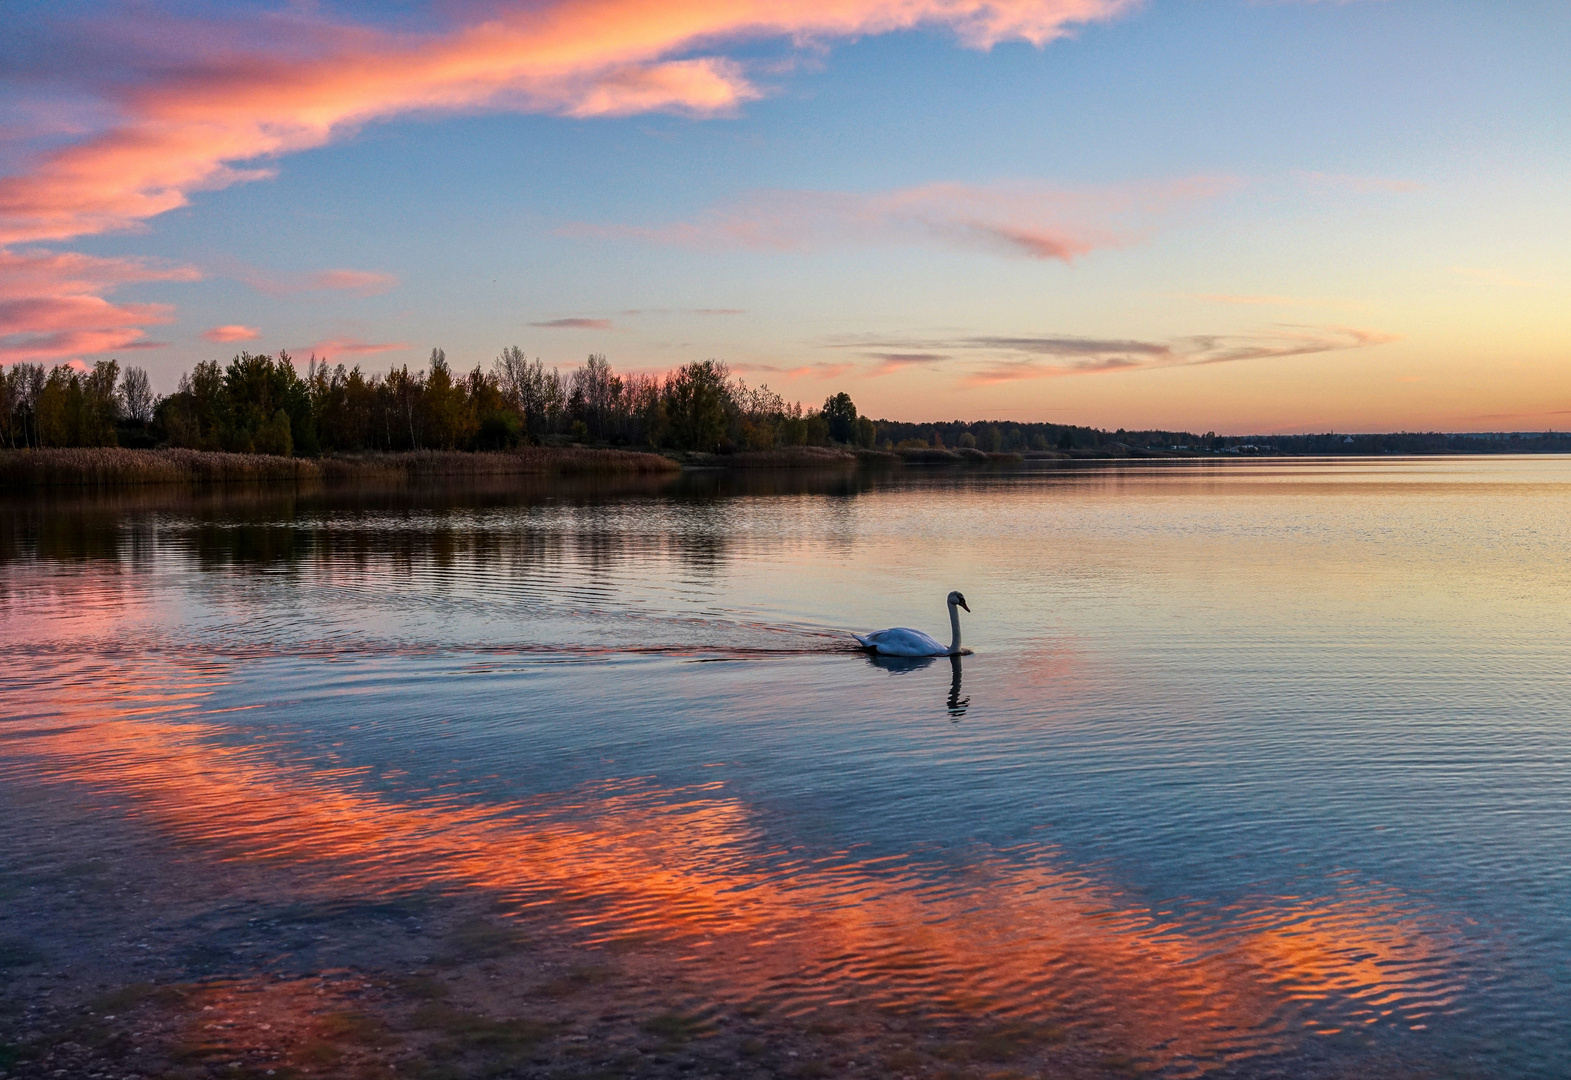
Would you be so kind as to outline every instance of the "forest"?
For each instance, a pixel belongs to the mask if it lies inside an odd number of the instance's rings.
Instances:
[[[815,410],[785,399],[765,386],[750,386],[717,360],[696,361],[662,374],[618,373],[600,353],[565,374],[515,347],[505,348],[491,365],[456,373],[440,348],[432,350],[427,366],[413,371],[404,364],[379,373],[308,359],[303,373],[286,351],[274,356],[242,352],[227,362],[199,362],[166,397],[154,394],[146,371],[107,360],[91,367],[14,363],[0,377],[0,449],[119,446],[135,448],[167,447],[293,456],[422,450],[505,450],[526,445],[585,445],[727,454],[804,446],[833,446],[891,451],[943,450],[1072,457],[1181,456],[1204,454],[1303,455],[1571,452],[1571,436],[1561,433],[1418,433],[1225,436],[1166,430],[1111,431],[1085,426],[1002,421],[912,423],[863,417],[847,393],[832,394]]]
[[[872,445],[874,430],[844,394],[831,398],[823,410],[809,411],[762,386],[750,387],[715,359],[691,363],[663,375],[617,373],[601,354],[565,375],[514,347],[504,350],[490,368],[455,373],[441,349],[433,349],[427,367],[412,372],[406,364],[379,374],[309,359],[303,374],[286,351],[274,356],[242,352],[225,365],[213,360],[197,364],[168,396],[154,397],[145,371],[104,360],[88,371],[62,364],[47,372],[38,364],[14,364],[0,381],[0,447],[155,446],[299,456],[372,451],[441,450],[503,450],[523,445],[588,444],[715,452],[826,444]]]

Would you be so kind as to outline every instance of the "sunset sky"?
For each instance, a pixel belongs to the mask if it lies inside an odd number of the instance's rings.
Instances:
[[[1571,429],[1571,5],[1561,0],[824,0],[355,0],[258,3],[7,0],[0,44],[0,362],[116,359],[147,368],[162,392],[197,360],[281,349],[365,366],[422,365],[434,345],[465,369],[514,344],[564,369],[602,351],[618,369],[659,370],[708,356],[809,404],[843,389],[871,416],[916,420],[993,418],[1237,432]]]

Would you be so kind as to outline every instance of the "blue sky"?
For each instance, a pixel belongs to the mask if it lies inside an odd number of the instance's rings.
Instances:
[[[427,49],[500,18],[528,45],[534,19],[575,18],[592,54],[602,27],[637,21],[646,0],[595,4],[167,5],[160,9],[26,4],[4,82],[4,250],[13,254],[0,354],[6,360],[118,359],[147,367],[164,390],[195,361],[245,348],[319,354],[372,369],[421,361],[435,344],[467,368],[514,344],[563,367],[602,351],[619,367],[654,371],[708,356],[809,403],[842,388],[875,417],[1030,419],[1225,430],[1564,428],[1571,413],[1571,75],[1571,8],[1547,3],[1108,1],[931,4],[916,25],[893,27],[877,0],[777,5],[773,26],[809,26],[811,41],[735,24],[724,8],[706,33],[639,43],[637,75],[675,61],[677,89],[627,91],[628,75],[576,68],[539,86],[512,73],[433,108],[396,100],[396,89],[293,84],[290,63]],[[92,207],[122,172],[93,171],[77,206],[57,197],[41,227],[30,192],[62,190],[51,157],[154,129],[199,165],[268,170],[266,179],[220,175],[147,185],[183,205],[144,207],[145,190],[116,186],[107,220]],[[281,148],[236,136],[353,96],[360,111]],[[106,261],[87,292],[45,257],[70,253]],[[956,40],[1003,9],[990,49]],[[236,140],[233,155],[200,151],[204,124]],[[72,311],[33,317],[50,295],[72,297]],[[1039,46],[1020,39],[1046,26],[1066,33]],[[717,77],[681,65],[715,56]],[[97,66],[55,60],[113,55]]]

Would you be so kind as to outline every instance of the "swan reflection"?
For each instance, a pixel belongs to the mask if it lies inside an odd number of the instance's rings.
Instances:
[[[962,697],[962,660],[960,655],[953,655],[949,657],[951,668],[951,682],[946,707],[952,719],[956,720],[965,715],[970,703],[969,696]]]
[[[867,658],[870,665],[881,669],[892,675],[902,675],[926,669],[934,665],[941,658],[933,656],[890,656],[871,654]],[[969,696],[962,696],[962,656],[951,654],[948,658],[951,670],[951,680],[946,701],[946,709],[951,718],[957,720],[965,715],[970,705]]]

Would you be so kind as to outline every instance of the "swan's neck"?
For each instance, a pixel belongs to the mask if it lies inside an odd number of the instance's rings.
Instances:
[[[958,655],[961,647],[961,637],[958,607],[955,603],[950,603],[948,607],[952,629],[952,642],[950,650],[951,655]]]

